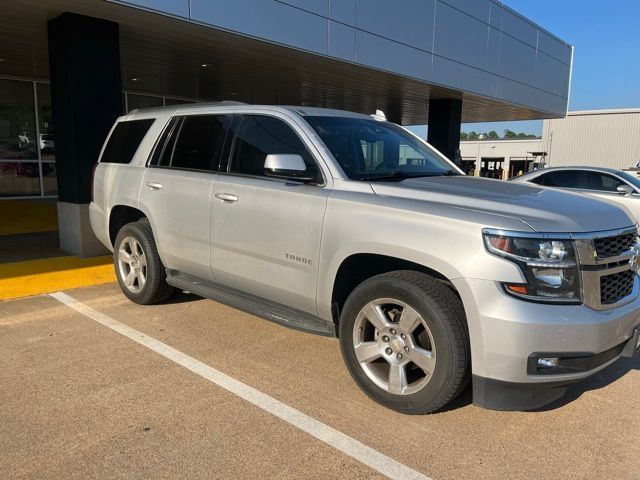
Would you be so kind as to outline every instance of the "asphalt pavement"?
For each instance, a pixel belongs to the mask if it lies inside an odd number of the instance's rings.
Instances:
[[[573,386],[565,398],[539,412],[494,412],[473,406],[469,389],[445,411],[425,416],[405,416],[373,403],[355,386],[343,365],[337,340],[290,330],[218,303],[184,294],[163,305],[139,306],[127,301],[115,283],[65,291],[66,296],[56,298],[46,295],[0,302],[0,470],[3,478],[284,478],[374,478],[491,479],[554,479],[593,478],[640,479],[640,359],[622,359],[585,382]],[[71,306],[60,301],[70,297]]]

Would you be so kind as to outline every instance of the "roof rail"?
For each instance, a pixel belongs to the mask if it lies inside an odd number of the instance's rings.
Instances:
[[[179,104],[168,106],[154,107],[138,109],[131,110],[127,115],[143,112],[166,110],[174,109],[183,105],[188,105],[191,107],[223,106],[243,105],[247,105],[247,103],[233,100],[222,100],[224,101],[203,102],[191,103]]]

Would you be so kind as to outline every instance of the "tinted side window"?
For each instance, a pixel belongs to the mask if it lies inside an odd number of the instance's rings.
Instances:
[[[158,165],[165,166],[169,165],[175,139],[181,119],[174,116],[168,123],[156,145],[148,165],[154,166]]]
[[[554,171],[543,175],[539,178],[542,182],[535,182],[542,185],[554,187],[571,188],[583,188],[580,184],[580,172],[576,171]]]
[[[590,172],[585,172],[586,177],[585,188],[592,190],[607,191],[612,192],[616,192],[618,187],[624,184],[623,182],[609,175],[596,172],[592,172],[588,171]]]
[[[258,176],[264,176],[264,162],[268,154],[298,154],[303,158],[308,170],[313,170],[319,174],[317,166],[310,153],[301,140],[291,127],[281,120],[271,117],[270,116],[243,116],[239,125],[233,151],[230,168],[230,172]]]
[[[136,120],[119,122],[111,135],[100,160],[103,163],[110,163],[127,164],[131,162],[142,140],[155,120],[153,119],[145,119],[141,120]]]
[[[217,166],[220,160],[219,156],[223,143],[229,116],[216,115],[186,116],[180,126],[170,163],[170,167],[200,170],[217,170]]]

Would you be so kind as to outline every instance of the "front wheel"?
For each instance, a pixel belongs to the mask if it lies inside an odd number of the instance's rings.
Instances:
[[[165,269],[159,257],[150,224],[145,218],[139,221],[127,224],[118,232],[114,247],[114,262],[117,280],[124,294],[132,301],[139,304],[154,304],[167,299],[173,292],[173,287],[166,283]]]
[[[341,350],[349,372],[364,392],[376,401],[399,412],[410,414],[430,413],[441,408],[455,398],[468,383],[470,366],[469,342],[464,313],[460,299],[445,285],[424,273],[410,271],[396,271],[371,278],[359,285],[348,298],[341,315],[339,329]]]

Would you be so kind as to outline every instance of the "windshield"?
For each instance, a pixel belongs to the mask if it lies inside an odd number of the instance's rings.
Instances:
[[[372,119],[342,117],[310,116],[305,118],[321,138],[350,179],[366,181],[387,180],[429,176],[456,175],[460,174],[453,166],[445,161],[433,150],[397,125]]]

